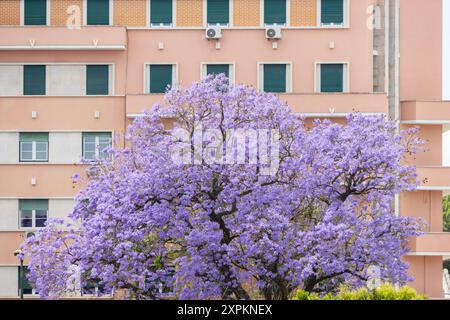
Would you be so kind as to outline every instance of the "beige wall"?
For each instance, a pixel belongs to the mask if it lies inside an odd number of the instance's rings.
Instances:
[[[0,132],[0,163],[17,163],[19,160],[19,136],[18,132]]]
[[[291,15],[290,20],[292,26],[317,26],[317,0],[291,0]]]
[[[18,266],[0,266],[0,297],[12,297],[18,295]]]
[[[176,15],[177,27],[199,27],[203,26],[203,0],[177,0],[176,9],[177,14]]]
[[[18,230],[18,221],[19,203],[17,199],[0,199],[0,231],[11,230]]]
[[[251,27],[260,26],[260,0],[234,0],[233,7],[233,25],[240,27]]]
[[[73,12],[67,13],[69,7],[73,6],[77,6],[82,17],[83,17],[83,0],[58,0],[54,1],[51,1],[51,26],[66,26],[68,18]],[[80,22],[82,23],[82,18]]]
[[[0,3],[0,25],[20,25],[20,0],[1,0]]]
[[[147,22],[147,0],[114,0],[114,20],[113,24],[116,25],[134,27],[145,27]]]

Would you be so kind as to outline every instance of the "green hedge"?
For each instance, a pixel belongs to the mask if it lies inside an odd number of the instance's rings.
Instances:
[[[338,295],[327,294],[321,297],[315,293],[310,293],[303,290],[298,290],[293,300],[425,300],[428,298],[424,295],[418,294],[415,290],[407,286],[396,288],[390,284],[384,284],[374,290],[370,290],[364,287],[356,290],[350,291],[344,288]]]

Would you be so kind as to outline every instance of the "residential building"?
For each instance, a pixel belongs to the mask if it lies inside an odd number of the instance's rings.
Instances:
[[[420,125],[422,137],[430,139],[430,151],[415,158],[421,178],[428,178],[418,192],[401,194],[395,205],[397,214],[421,216],[430,222],[427,234],[411,241],[411,253],[405,258],[411,265],[411,275],[417,279],[410,285],[432,297],[443,297],[443,259],[450,254],[450,234],[443,232],[442,198],[450,189],[450,126],[450,90],[450,0],[0,0],[0,296],[18,296],[19,260],[12,254],[30,233],[41,227],[51,217],[66,217],[73,207],[75,195],[83,184],[73,184],[73,173],[83,173],[89,162],[107,156],[103,150],[112,144],[121,147],[127,126],[155,103],[163,101],[165,88],[191,84],[208,74],[225,73],[233,84],[245,83],[276,94],[297,112],[309,118],[329,118],[343,123],[346,114],[355,111],[367,114],[386,114],[399,121],[399,128]],[[33,290],[27,286],[26,294],[34,294]]]

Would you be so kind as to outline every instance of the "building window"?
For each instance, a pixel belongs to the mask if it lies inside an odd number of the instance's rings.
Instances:
[[[337,63],[328,63],[326,64],[317,64],[317,87],[316,91],[326,93],[348,92],[347,83],[347,64]]]
[[[264,21],[265,25],[285,25],[286,23],[286,0],[264,0]]]
[[[230,76],[230,65],[228,64],[207,64],[206,67],[206,75],[218,75],[223,73],[228,79]]]
[[[111,147],[112,143],[112,138],[110,132],[95,132],[91,133],[83,133],[83,159],[88,161],[105,160],[110,158],[110,154],[105,150]]]
[[[262,69],[260,72],[262,72],[262,78],[259,80],[262,82],[260,85],[264,92],[283,93],[290,91],[290,85],[289,81],[290,77],[290,65],[286,64],[265,64],[261,65]]]
[[[18,290],[18,295],[20,295],[20,290],[22,285],[23,295],[28,295],[37,294],[37,293],[33,288],[28,280],[27,275],[29,272],[29,270],[27,266],[23,266],[23,275],[21,272],[21,268],[19,265],[18,270],[18,286],[19,292]],[[22,276],[22,282],[20,278],[20,277]]]
[[[87,25],[110,25],[110,0],[87,0]]]
[[[86,65],[86,91],[87,95],[109,95],[109,65]]]
[[[207,0],[207,25],[229,25],[229,17],[230,13],[229,4],[229,0]]]
[[[165,93],[167,89],[173,85],[174,74],[174,65],[170,64],[154,64],[148,66],[149,70],[148,69],[149,81],[147,93]]]
[[[20,220],[20,228],[40,228],[44,227],[47,220],[48,214],[48,200],[44,199],[28,200],[19,200]]]
[[[150,0],[150,20],[151,26],[171,26],[173,22],[173,4],[172,0]]]
[[[20,150],[20,162],[44,162],[48,161],[48,157],[49,137],[48,133],[21,133],[19,138],[20,144],[19,148]]]
[[[24,25],[47,25],[47,0],[24,0]]]
[[[23,95],[46,95],[46,65],[24,65],[23,70]]]
[[[344,25],[344,0],[321,0],[321,25]]]

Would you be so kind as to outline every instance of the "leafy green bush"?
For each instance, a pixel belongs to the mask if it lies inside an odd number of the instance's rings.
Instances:
[[[323,296],[320,296],[316,293],[310,293],[303,290],[298,290],[293,300],[426,300],[427,296],[418,294],[415,290],[407,286],[396,288],[393,285],[386,283],[374,290],[370,290],[365,287],[350,291],[350,290],[344,288],[337,295],[327,294]]]
[[[443,199],[443,228],[444,232],[450,232],[450,196],[445,196]]]

